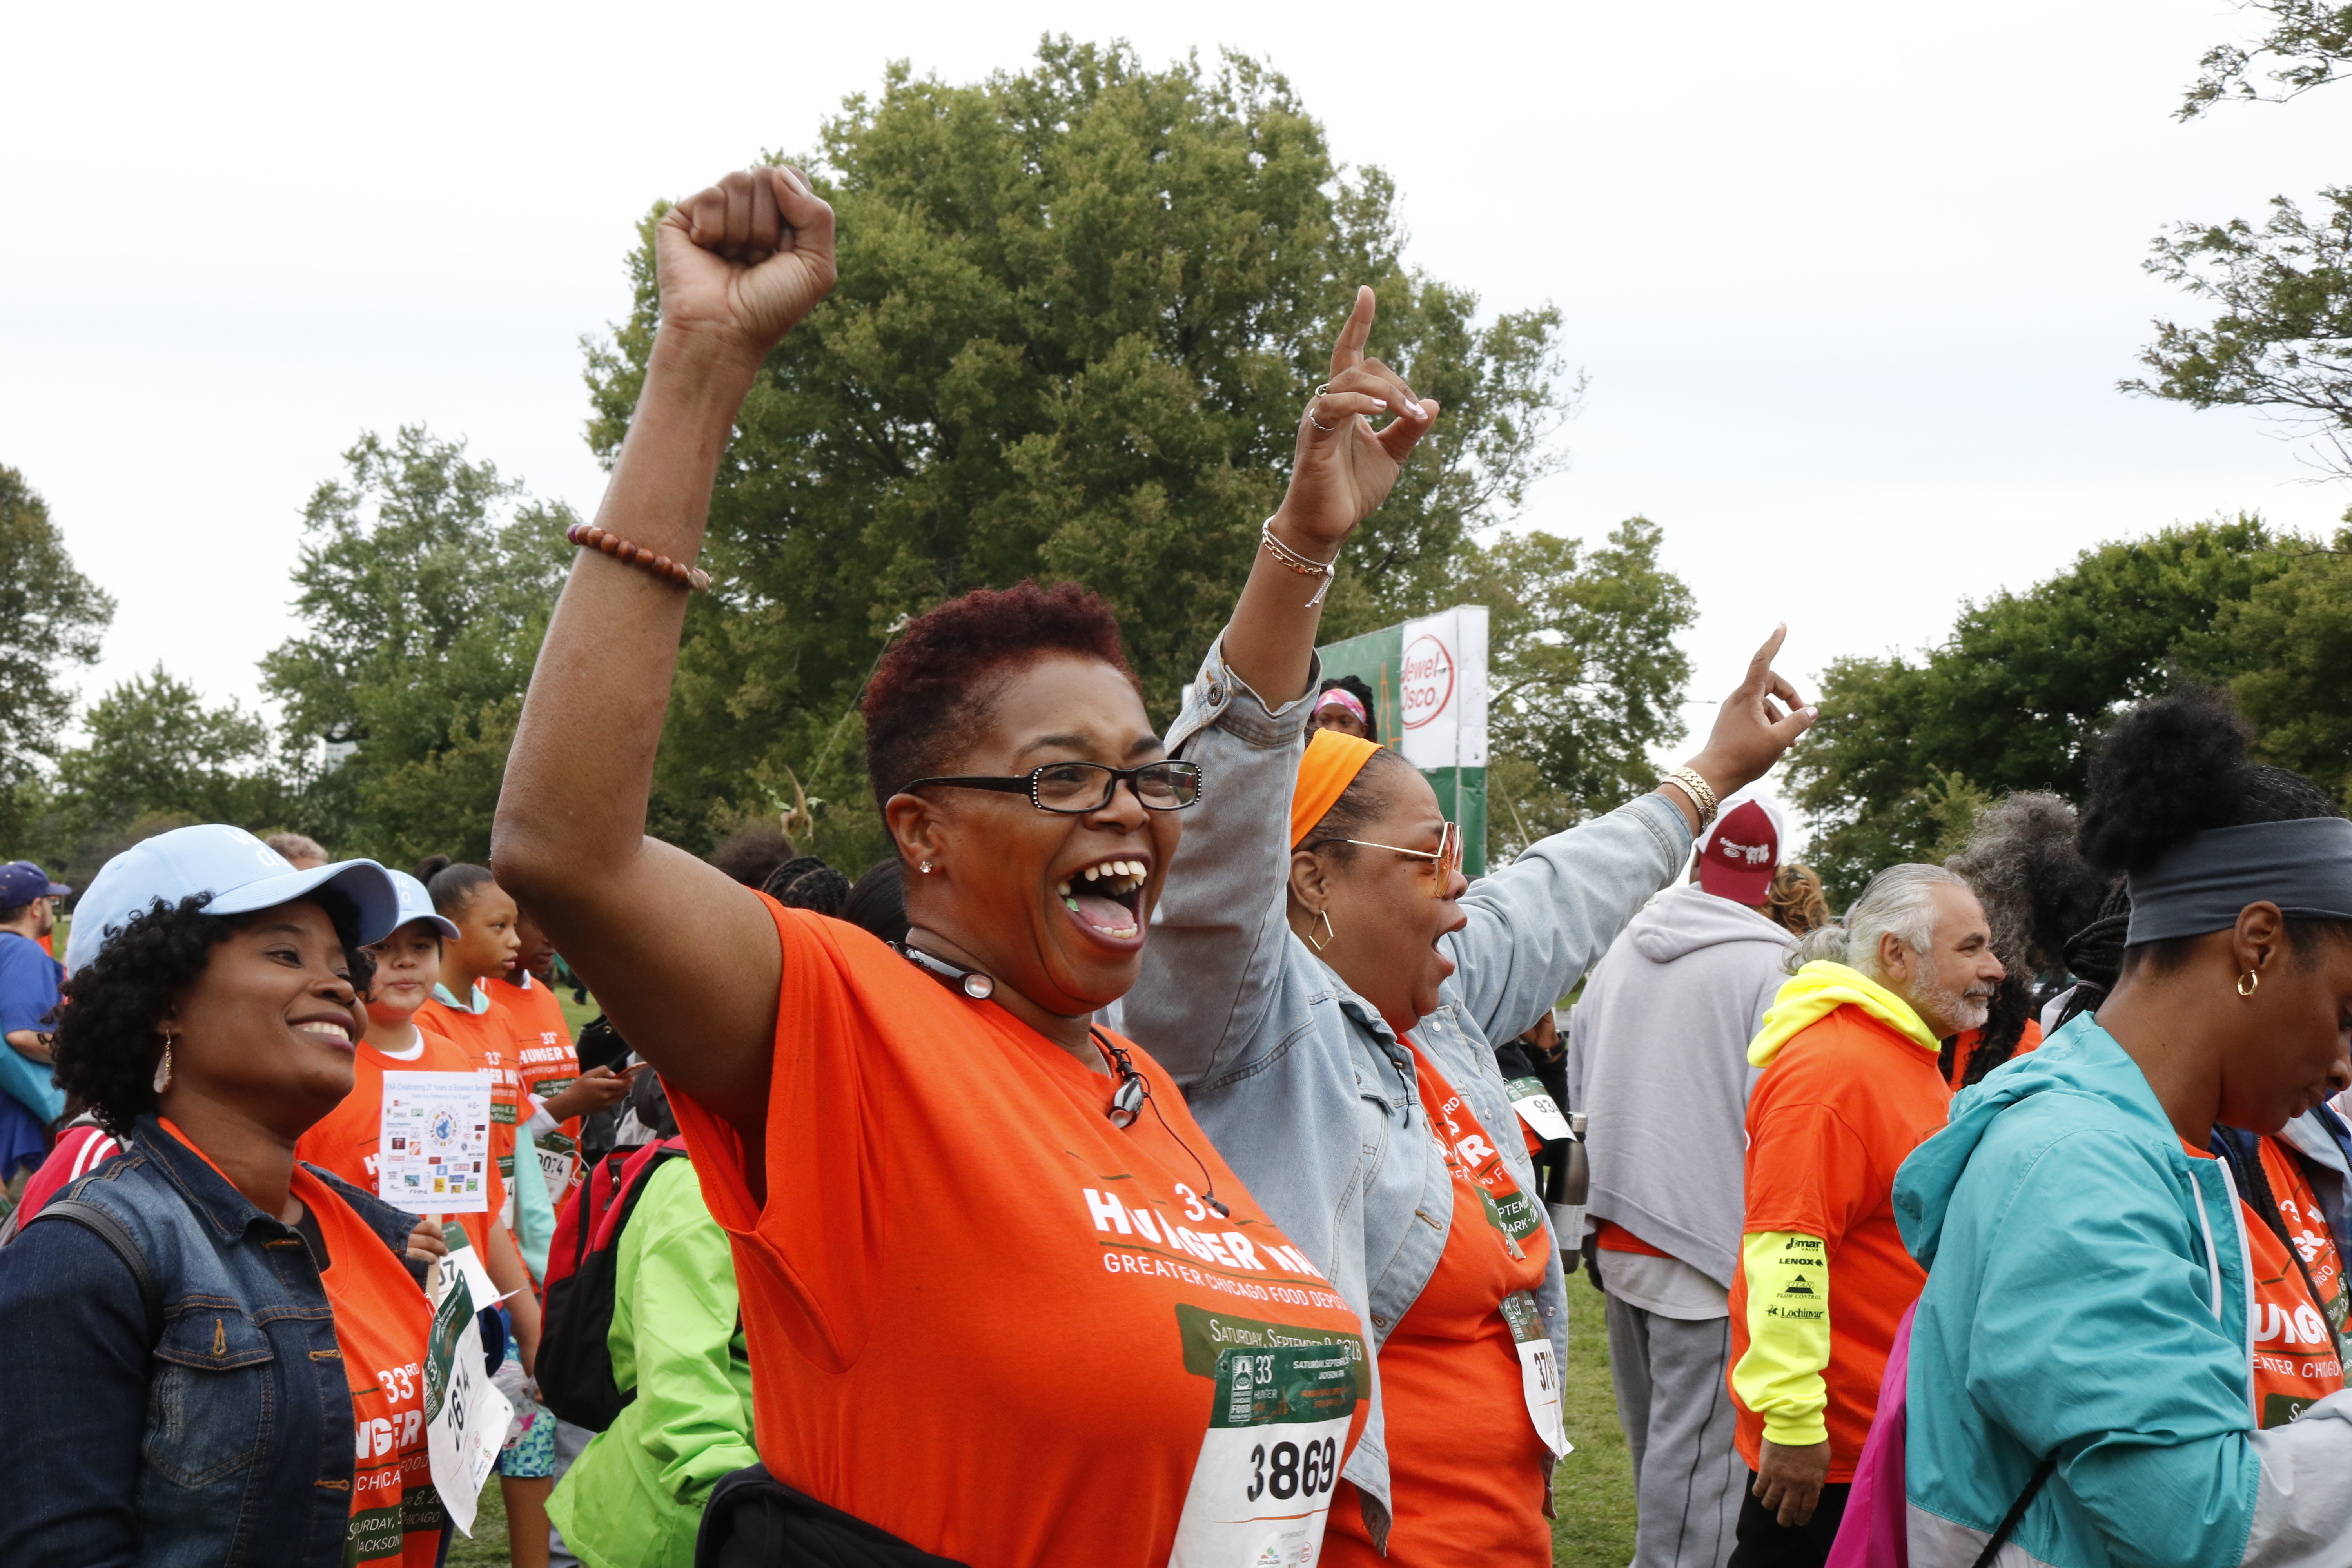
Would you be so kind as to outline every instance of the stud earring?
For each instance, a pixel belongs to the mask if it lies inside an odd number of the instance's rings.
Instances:
[[[932,864],[927,860],[919,862],[919,869],[923,874],[929,874],[932,869]]]
[[[159,1095],[168,1089],[173,1079],[173,1046],[176,1037],[167,1029],[165,1033],[164,1047],[152,1079],[152,1090]]]

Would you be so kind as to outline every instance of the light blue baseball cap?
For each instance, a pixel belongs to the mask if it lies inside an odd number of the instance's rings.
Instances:
[[[394,869],[388,872],[398,897],[397,918],[393,928],[394,931],[419,920],[432,921],[445,940],[457,940],[462,933],[456,923],[437,912],[425,884],[410,874]]]
[[[383,940],[402,923],[402,898],[392,872],[371,859],[352,859],[300,871],[254,835],[226,824],[187,826],[144,840],[107,861],[75,906],[65,961],[69,973],[88,965],[109,938],[159,899],[174,905],[193,895],[210,895],[204,912],[223,916],[254,912],[325,889],[339,895],[357,911],[357,934],[362,944]]]

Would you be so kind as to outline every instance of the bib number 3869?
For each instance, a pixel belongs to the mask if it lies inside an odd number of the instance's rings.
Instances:
[[[1171,1568],[1307,1568],[1318,1560],[1324,1527],[1357,1397],[1353,1343],[1224,1350],[1219,1356],[1214,1405],[1190,1486],[1170,1561]]]

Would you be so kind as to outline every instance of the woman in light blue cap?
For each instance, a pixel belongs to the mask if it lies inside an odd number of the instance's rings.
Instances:
[[[431,1320],[421,1273],[442,1245],[410,1215],[293,1158],[296,1140],[351,1092],[368,944],[395,928],[399,901],[388,873],[367,859],[298,869],[248,832],[212,824],[158,836],[113,858],[94,879],[77,910],[55,1049],[58,1080],[132,1145],[47,1205],[0,1255],[0,1313],[12,1344],[0,1364],[0,1460],[10,1500],[0,1511],[0,1561],[12,1564],[339,1564],[397,1560],[411,1543],[429,1549],[446,1521],[428,1488],[403,1488],[404,1468],[424,1475],[422,1376],[406,1404],[384,1363],[421,1369]]]

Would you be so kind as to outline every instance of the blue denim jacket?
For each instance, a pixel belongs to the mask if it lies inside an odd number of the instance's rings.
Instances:
[[[1287,929],[1288,811],[1308,705],[1303,699],[1273,713],[1223,666],[1221,639],[1210,651],[1169,744],[1204,768],[1203,786],[1155,908],[1140,979],[1118,1008],[1118,1025],[1182,1083],[1195,1116],[1258,1201],[1363,1319],[1377,1349],[1428,1283],[1448,1235],[1454,1199],[1450,1174],[1419,1103],[1412,1057],[1378,1014]],[[1684,865],[1693,838],[1680,811],[1654,795],[1529,847],[1510,865],[1479,879],[1461,902],[1470,924],[1444,942],[1457,968],[1412,1037],[1489,1131],[1523,1190],[1537,1188],[1491,1044],[1524,1033],[1601,957],[1622,928]],[[1373,1539],[1384,1542],[1391,1503],[1384,1426],[1375,1375],[1372,1414],[1343,1474],[1359,1488]],[[1538,1300],[1559,1355],[1565,1358],[1566,1300],[1556,1246],[1543,1237],[1550,1262]],[[1517,1406],[1495,1418],[1525,1421]]]
[[[319,1272],[301,1235],[256,1206],[151,1117],[141,1118],[132,1147],[60,1194],[97,1205],[127,1228],[160,1287],[163,1334],[154,1340],[133,1276],[109,1243],[83,1225],[43,1211],[0,1254],[0,1320],[10,1343],[0,1362],[0,1475],[7,1478],[0,1518],[0,1561],[16,1568],[338,1568],[344,1559],[356,1457],[348,1380]],[[312,1167],[391,1247],[402,1251],[415,1219]]]

